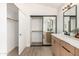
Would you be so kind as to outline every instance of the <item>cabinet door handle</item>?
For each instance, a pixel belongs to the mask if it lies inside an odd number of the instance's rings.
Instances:
[[[62,46],[64,49],[70,53],[72,53],[70,51],[63,46]]]

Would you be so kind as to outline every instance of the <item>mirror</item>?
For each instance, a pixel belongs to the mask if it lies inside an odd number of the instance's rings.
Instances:
[[[63,28],[64,34],[72,36],[76,36],[75,35],[77,32],[77,6],[75,5],[73,6],[69,9],[64,12],[63,15]]]

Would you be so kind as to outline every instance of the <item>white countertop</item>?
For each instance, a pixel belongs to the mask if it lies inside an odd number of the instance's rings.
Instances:
[[[51,34],[54,36],[66,42],[79,49],[79,39],[74,37],[69,36],[61,34]]]

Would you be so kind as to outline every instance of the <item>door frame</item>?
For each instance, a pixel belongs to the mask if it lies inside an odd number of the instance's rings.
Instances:
[[[33,20],[31,18],[34,17],[42,17],[42,46],[51,46],[49,45],[43,45],[43,17],[56,17],[56,22],[55,26],[56,24],[55,30],[56,28],[55,32],[57,33],[57,15],[30,15],[30,18],[31,19],[29,20]],[[32,30],[31,29],[30,34],[31,33],[30,37],[31,37],[30,39],[30,43],[32,43],[32,34]],[[30,30],[31,28],[32,29],[31,22],[32,21],[30,21]],[[31,45],[32,47],[32,44]]]

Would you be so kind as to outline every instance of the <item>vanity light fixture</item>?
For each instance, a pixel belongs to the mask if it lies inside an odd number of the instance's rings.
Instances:
[[[71,3],[69,4],[61,10],[64,10],[62,11],[70,9],[73,4],[74,3]]]

